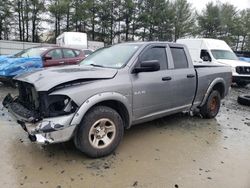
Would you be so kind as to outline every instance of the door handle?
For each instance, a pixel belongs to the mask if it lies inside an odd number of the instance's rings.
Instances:
[[[169,81],[173,78],[169,76],[165,77],[164,78],[163,76],[162,81]]]
[[[59,64],[63,64],[65,62],[62,61],[60,62],[59,63]]]
[[[192,78],[196,76],[193,74],[189,74],[188,73],[187,78]]]

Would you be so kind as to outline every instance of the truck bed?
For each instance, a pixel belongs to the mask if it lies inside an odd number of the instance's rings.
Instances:
[[[209,91],[209,87],[211,87],[211,83],[216,80],[220,80],[223,81],[226,87],[225,86],[225,91],[223,96],[220,97],[223,98],[227,95],[229,89],[227,89],[231,86],[232,76],[231,68],[232,67],[215,64],[210,65],[206,64],[201,64],[203,65],[198,64],[200,65],[194,65],[197,77],[197,86],[196,93],[193,104],[194,106],[198,106],[202,105],[203,100],[206,95],[207,91]]]

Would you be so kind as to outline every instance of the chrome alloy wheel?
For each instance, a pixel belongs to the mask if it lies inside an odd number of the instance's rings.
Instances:
[[[91,127],[89,134],[89,141],[90,143],[94,148],[101,149],[108,147],[113,141],[115,137],[116,131],[116,127],[112,120],[106,118],[102,118],[102,119],[97,120]]]

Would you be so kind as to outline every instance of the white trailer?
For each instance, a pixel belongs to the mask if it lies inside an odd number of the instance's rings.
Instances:
[[[88,41],[87,39],[87,35],[86,33],[76,32],[64,32],[56,38],[56,44],[60,46],[64,46],[69,47],[81,49],[90,49],[95,50],[99,48],[104,47],[104,43],[102,42],[92,41]]]
[[[86,33],[76,32],[64,32],[56,38],[56,44],[60,46],[65,46],[69,47],[76,48],[84,49],[88,47],[87,35]]]

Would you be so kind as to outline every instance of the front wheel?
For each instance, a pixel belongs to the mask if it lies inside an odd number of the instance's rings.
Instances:
[[[119,144],[123,136],[124,128],[122,119],[118,113],[113,109],[109,107],[103,106],[96,106],[87,113],[80,124],[77,132],[75,136],[74,140],[76,147],[88,156],[93,158],[102,157],[111,154],[116,148]]]
[[[207,99],[206,103],[201,107],[200,112],[202,116],[203,117],[209,119],[216,117],[217,113],[218,114],[220,107],[221,102],[221,98],[220,94],[217,90],[213,90],[210,94],[208,98]]]

